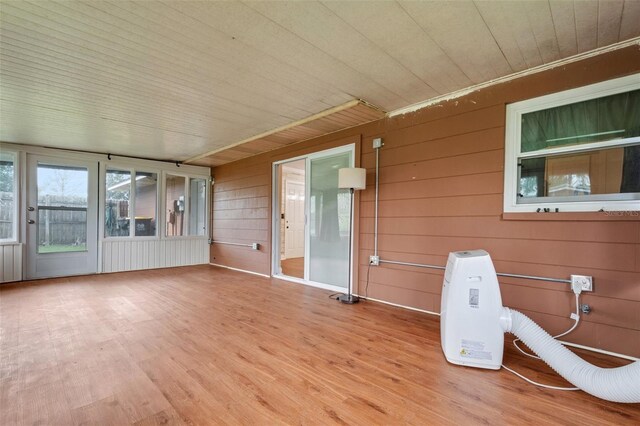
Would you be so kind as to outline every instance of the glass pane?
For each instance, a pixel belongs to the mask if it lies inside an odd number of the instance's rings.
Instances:
[[[185,188],[185,177],[168,175],[166,179],[166,216],[167,220],[166,235],[169,236],[180,236],[184,235]]]
[[[189,235],[196,235],[201,236],[205,235],[206,229],[206,181],[203,179],[190,179],[190,195],[189,218]]]
[[[305,189],[306,159],[300,159],[278,165],[278,180],[280,200],[279,210],[280,224],[280,257],[279,262],[280,270],[283,275],[304,279],[306,229],[305,225],[305,211],[306,193]]]
[[[57,209],[53,210],[44,208],[39,208],[38,213],[38,253],[50,253],[69,252],[86,251],[87,213],[86,209],[78,210]]]
[[[130,226],[129,203],[131,192],[131,173],[128,171],[114,170],[106,170],[106,178],[105,221],[105,237],[130,236]]]
[[[349,250],[349,231],[350,201],[349,190],[338,188],[338,170],[345,167],[349,167],[351,163],[351,152],[311,161],[310,192],[310,202],[314,204],[309,210],[314,213],[310,218],[310,244],[309,277],[311,281],[348,288],[349,270],[348,260]]]
[[[38,164],[37,174],[38,224],[38,253],[48,253],[82,251],[86,251],[87,225],[88,175],[87,168],[42,164]]]
[[[157,194],[157,173],[137,172],[135,180],[135,236],[156,236],[156,231]]]
[[[38,206],[73,207],[87,207],[88,189],[88,172],[86,168],[55,165],[38,164],[37,176],[38,194]]]
[[[519,187],[519,203],[527,203],[527,198],[538,197],[546,197],[557,200],[561,197],[580,197],[611,194],[640,193],[640,144],[630,147],[607,149],[577,154],[520,160],[521,165]]]
[[[640,136],[640,89],[630,92],[613,95],[533,112],[522,115],[521,142],[521,152],[528,152],[555,147],[630,138]]]
[[[0,240],[7,239],[14,239],[14,231],[15,197],[14,193],[15,171],[15,155],[12,153],[0,153]]]

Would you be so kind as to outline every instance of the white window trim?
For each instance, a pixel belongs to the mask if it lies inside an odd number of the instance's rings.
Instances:
[[[159,212],[159,203],[158,205],[160,187],[161,171],[157,169],[134,166],[113,162],[105,165],[100,174],[100,187],[102,192],[100,203],[99,202],[100,210],[99,220],[101,221],[99,234],[104,241],[122,241],[133,240],[137,241],[154,240],[160,239],[159,234],[158,220]],[[107,190],[106,185],[106,175],[109,170],[129,172],[131,177],[129,207],[130,215],[129,236],[107,236],[105,233],[105,220],[106,194]],[[138,172],[142,172],[155,173],[158,178],[158,183],[156,186],[156,235],[152,236],[136,236],[135,231],[136,221],[135,217],[136,187],[135,183]]]
[[[210,204],[210,184],[211,180],[210,176],[190,173],[182,173],[178,171],[163,171],[162,178],[161,203],[158,207],[162,209],[159,213],[162,217],[162,239],[172,240],[173,239],[208,239],[210,223],[208,219],[210,216],[209,208]],[[185,235],[181,235],[171,236],[167,235],[167,222],[166,218],[167,214],[166,203],[166,181],[168,175],[173,176],[182,177],[185,179],[184,190],[185,197],[184,224]],[[190,215],[190,179],[201,179],[205,181],[205,226],[204,235],[189,235]]]
[[[597,201],[593,200],[562,202],[554,201],[550,198],[544,202],[533,202],[525,204],[517,204],[518,165],[518,159],[549,154],[555,155],[568,152],[582,152],[610,146],[623,146],[639,142],[640,138],[632,138],[622,141],[613,141],[601,142],[579,146],[551,148],[530,153],[521,154],[521,118],[523,114],[597,98],[640,89],[640,74],[632,75],[523,101],[507,105],[506,112],[504,189],[504,202],[503,207],[505,213],[518,212],[534,212],[541,208],[557,209],[562,212],[625,211],[640,210],[640,200],[616,200]]]
[[[19,151],[7,150],[3,149],[4,153],[12,154],[13,160],[14,173],[13,178],[13,194],[14,200],[13,213],[12,234],[12,238],[0,239],[0,245],[14,245],[19,243],[19,238],[18,236],[20,227],[19,226],[19,210],[20,201],[19,197],[21,191],[19,190],[21,169],[20,164],[21,156]]]
[[[169,168],[168,164],[144,160],[117,159],[119,160],[100,161],[99,186],[100,190],[99,203],[99,228],[98,233],[100,242],[129,241],[150,241],[180,239],[208,239],[209,227],[210,186],[211,178],[209,174],[202,173],[202,167],[198,166],[181,165],[179,169],[173,167]],[[132,172],[152,172],[158,175],[156,214],[156,236],[135,236],[134,231],[130,232],[130,236],[117,236],[109,237],[104,234],[106,184],[106,169],[112,169]],[[166,236],[166,214],[165,209],[166,185],[165,181],[168,174],[185,177],[187,181],[191,178],[203,179],[207,182],[205,198],[205,222],[206,226],[205,235],[199,236]],[[132,188],[131,197],[135,198],[135,189]],[[135,208],[133,200],[130,204],[130,209]],[[102,255],[100,252],[100,260]]]

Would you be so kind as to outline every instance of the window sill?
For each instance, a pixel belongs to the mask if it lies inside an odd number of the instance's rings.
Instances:
[[[640,211],[610,211],[608,212],[531,212],[511,212],[502,214],[502,220],[508,220],[535,221],[640,221]]]

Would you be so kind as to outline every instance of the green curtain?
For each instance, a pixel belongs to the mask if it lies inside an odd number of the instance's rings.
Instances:
[[[522,115],[522,123],[521,142],[522,152],[529,152],[552,147],[602,141],[640,136],[640,89],[630,92],[613,95],[534,112]],[[624,132],[596,136],[576,138],[577,136],[623,130]]]

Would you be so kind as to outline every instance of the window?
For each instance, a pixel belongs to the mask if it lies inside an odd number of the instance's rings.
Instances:
[[[554,211],[640,210],[640,74],[512,104],[507,106],[505,173],[505,194],[504,207],[506,212],[531,211],[547,208]]]
[[[106,172],[106,189],[105,212],[105,237],[130,236],[130,223],[129,204],[131,197],[131,172],[109,169]]]
[[[208,179],[201,177],[192,177],[166,174],[165,179],[165,209],[166,227],[165,236],[170,237],[193,236],[207,236],[207,210],[206,206],[207,194],[207,185]]]
[[[143,171],[107,169],[105,180],[106,184],[105,215],[105,237],[124,237],[135,236],[140,237],[156,235],[157,201],[157,173]],[[132,176],[135,183],[132,186]]]
[[[189,235],[194,236],[201,236],[206,235],[206,179],[192,178],[190,179],[189,210]]]
[[[166,222],[167,220],[166,233],[167,236],[181,236],[185,235],[184,223],[185,219],[185,177],[181,176],[167,175],[166,180]]]
[[[0,152],[0,241],[12,241],[16,240],[16,209],[17,205],[16,200],[16,179],[16,154],[12,152]]]
[[[135,212],[135,236],[156,236],[157,196],[157,174],[143,171],[136,171],[135,176],[135,200],[134,204]]]
[[[38,162],[37,171],[37,184],[38,244],[37,249],[38,253],[81,252],[87,252],[87,244],[89,185],[89,170],[85,167],[80,167]]]

